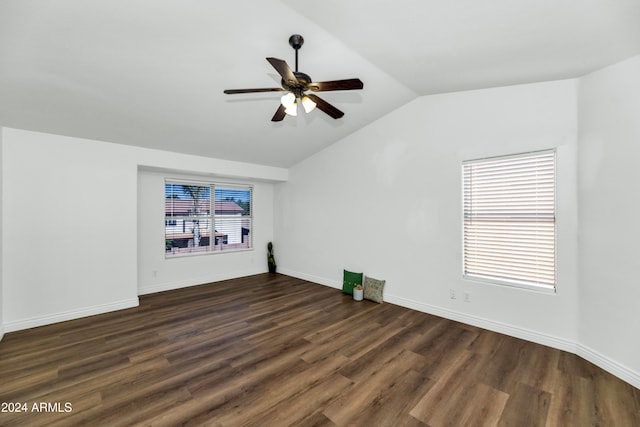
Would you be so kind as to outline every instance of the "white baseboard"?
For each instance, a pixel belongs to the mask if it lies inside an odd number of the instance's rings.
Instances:
[[[338,289],[342,289],[342,282],[328,279],[317,276],[315,276],[284,268],[278,268],[278,273],[309,281],[315,283]]]
[[[598,366],[615,376],[627,382],[633,386],[640,389],[640,374],[625,366],[612,360],[592,349],[581,344],[578,344],[576,354],[581,357]]]
[[[478,327],[533,342],[573,353],[576,353],[576,344],[572,341],[561,338],[551,335],[491,320],[444,308],[423,303],[416,301],[390,295],[385,295],[385,301],[408,308]]]
[[[242,271],[220,274],[214,274],[172,282],[144,285],[138,286],[138,295],[142,295],[166,291],[215,282],[249,276],[266,272],[266,268],[261,270],[254,270]]]
[[[131,299],[105,304],[88,307],[47,315],[14,321],[5,323],[4,328],[6,332],[12,332],[36,327],[90,316],[135,307],[139,305],[139,301],[137,297]]]
[[[452,320],[489,330],[572,353],[579,356],[637,388],[640,388],[640,374],[590,348],[578,343],[562,338],[532,330],[511,325],[424,303],[384,293],[385,302]],[[291,276],[338,289],[342,288],[342,283],[282,268],[282,273]]]
[[[3,340],[5,330],[4,329],[4,325],[2,324],[0,324],[0,341],[2,341],[2,338]]]

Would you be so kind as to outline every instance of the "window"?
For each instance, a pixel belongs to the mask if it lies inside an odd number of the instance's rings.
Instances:
[[[244,185],[183,182],[176,180],[166,180],[165,185],[165,250],[166,256],[248,249],[252,247],[252,187]]]
[[[463,277],[481,279],[529,288],[554,290],[556,283],[555,252],[556,231],[555,218],[555,151],[547,151],[504,157],[468,161],[463,163]]]

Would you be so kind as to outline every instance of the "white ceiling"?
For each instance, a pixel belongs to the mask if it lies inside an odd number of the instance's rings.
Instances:
[[[640,0],[395,0],[391,2],[355,0],[240,0],[229,2],[195,0],[0,0],[0,125],[273,166],[289,167],[420,95],[576,77],[640,53]],[[279,105],[279,93],[224,95],[225,88],[279,87],[279,76],[264,58],[274,56],[294,65],[294,52],[288,44],[288,37],[296,32],[305,36],[298,67],[318,81],[358,77],[365,83],[363,91],[325,92],[320,95],[346,113],[337,121],[318,111],[274,123],[269,121]]]

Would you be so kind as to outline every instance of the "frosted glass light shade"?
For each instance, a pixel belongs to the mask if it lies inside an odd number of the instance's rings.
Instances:
[[[315,109],[317,104],[307,96],[306,95],[302,97],[301,102],[306,113],[309,113]]]
[[[294,105],[285,109],[285,113],[292,116],[297,116],[297,104],[294,103]]]
[[[296,103],[296,98],[294,94],[290,92],[288,92],[288,93],[282,96],[281,99],[281,103],[284,107],[289,108],[295,105]]]
[[[293,93],[289,92],[281,97],[281,103],[285,108],[285,113],[292,116],[297,116],[297,106],[296,97]]]

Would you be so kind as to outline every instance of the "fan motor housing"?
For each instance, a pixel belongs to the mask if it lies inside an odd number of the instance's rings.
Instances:
[[[311,77],[305,73],[294,71],[296,72],[292,72],[298,81],[297,83],[287,82],[283,79],[281,81],[282,87],[292,92],[304,91],[309,89],[309,85],[312,81]]]

